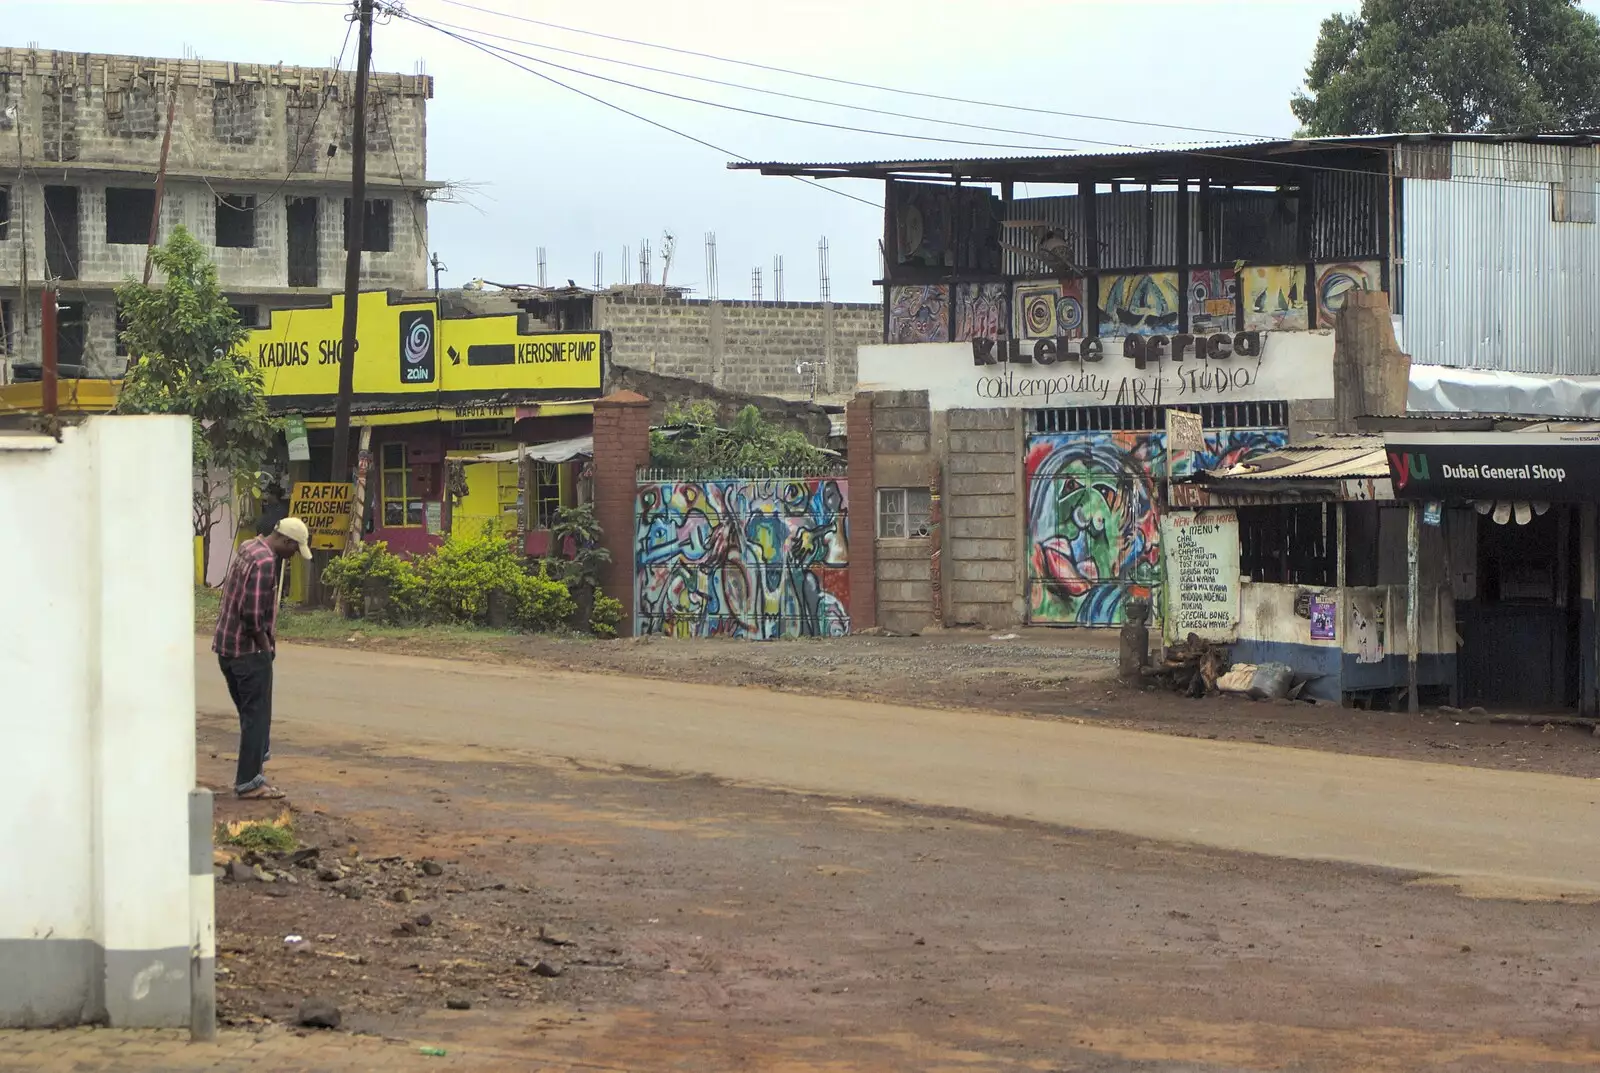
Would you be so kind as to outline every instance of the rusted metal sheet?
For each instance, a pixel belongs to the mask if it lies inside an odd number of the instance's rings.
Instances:
[[[1449,173],[1441,176],[1429,175],[1407,176],[1414,178],[1451,178],[1536,183],[1562,182],[1569,164],[1594,165],[1594,151],[1591,147],[1513,142],[1494,144],[1474,142],[1457,142],[1451,146],[1451,167]]]
[[[1548,182],[1518,183],[1484,179],[1446,182],[1407,180],[1403,184],[1404,323],[1405,345],[1414,363],[1551,375],[1592,375],[1600,373],[1600,304],[1594,301],[1595,280],[1600,279],[1600,225],[1552,222],[1552,197]]]
[[[1454,163],[1451,143],[1431,143],[1403,144],[1393,148],[1395,173],[1400,176],[1423,179],[1446,180],[1451,178]]]

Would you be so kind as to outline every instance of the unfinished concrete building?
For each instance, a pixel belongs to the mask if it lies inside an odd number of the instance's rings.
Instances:
[[[58,352],[64,375],[119,376],[127,360],[118,341],[115,288],[142,275],[157,199],[157,178],[169,113],[171,133],[156,239],[160,243],[181,223],[209,248],[225,290],[247,327],[262,322],[269,309],[318,304],[343,287],[353,122],[354,76],[347,71],[275,65],[0,49],[0,330],[0,383],[33,375],[41,356],[40,293],[46,280],[60,290]],[[431,77],[374,74],[370,82],[363,288],[420,289],[427,281],[427,198],[441,184],[425,180],[426,103],[433,93]]]

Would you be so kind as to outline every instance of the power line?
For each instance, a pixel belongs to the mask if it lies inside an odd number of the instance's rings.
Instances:
[[[1059,147],[953,138],[871,129],[762,111],[675,93],[560,64],[453,32],[435,24],[424,22],[428,26],[459,40],[467,41],[483,49],[518,57],[543,66],[680,101],[775,120],[847,132],[944,144],[1019,149],[1045,153],[1061,151]],[[423,21],[412,15],[413,21]]]
[[[1255,139],[1267,136],[1220,129],[1079,113],[966,98],[862,82],[765,64],[588,30],[484,7],[459,0],[440,0],[450,5],[490,15],[571,33],[781,74],[877,91],[961,104],[1069,118],[1208,134],[1217,134]]]
[[[435,24],[411,14],[412,20],[459,40],[504,59],[508,56],[517,56],[538,64],[658,95],[684,101],[783,121],[860,133],[866,133],[896,138],[902,138],[950,144],[977,145],[996,147],[1028,149],[1045,154],[1066,153],[1059,147],[1029,146],[995,142],[980,142],[961,139],[948,139],[924,135],[879,131],[765,112],[686,96],[613,78],[592,72],[559,64],[497,45],[484,42],[443,28],[444,24]],[[1166,148],[1161,146],[1075,136],[1070,138],[1041,133],[1040,137],[1062,137],[1062,139],[1115,149],[1121,149],[1147,153],[1173,153],[1200,159],[1212,159],[1236,164],[1240,158],[1223,153],[1204,149]],[[1382,175],[1370,169],[1310,163],[1286,160],[1278,160],[1271,162],[1274,166],[1290,169],[1367,176]],[[755,87],[744,87],[711,79],[702,79],[698,76],[635,64],[600,56],[594,56],[603,62],[613,62],[672,75],[750,89],[756,92],[774,92]],[[1463,185],[1473,185],[1504,189],[1510,180],[1478,180],[1453,177],[1450,181]],[[783,93],[776,95],[848,108],[855,108],[856,106]],[[623,38],[613,38],[609,35],[573,30],[572,32],[583,33],[631,43],[648,44]],[[498,13],[510,18],[554,26],[559,29],[569,29],[537,20],[529,19],[504,13]],[[901,113],[882,112],[888,114],[929,122],[945,122]],[[538,44],[534,42],[518,42],[538,48],[549,48],[559,52],[569,52],[573,51]],[[448,3],[454,3],[458,6],[473,7],[454,0],[443,0]],[[1380,151],[1393,153],[1393,147],[1379,146]],[[1106,117],[1086,116],[1084,118],[1105,119],[1109,121],[1124,122],[1119,120],[1111,120]],[[517,40],[504,35],[488,34],[506,40]],[[683,52],[687,50],[671,49],[666,46],[649,46],[666,48],[670,51]],[[731,154],[746,162],[752,162],[747,157]],[[1005,131],[1005,128],[980,127],[978,128]],[[1590,170],[1600,170],[1600,166],[1588,166]],[[508,59],[513,65],[529,69]],[[731,60],[727,62],[742,63],[746,62]],[[578,55],[589,56],[584,53],[572,53]],[[787,176],[791,178],[804,178],[800,176]],[[869,108],[866,111],[883,111]],[[1031,111],[1044,111],[1036,109],[1024,109]],[[1072,113],[1049,113],[1068,115]],[[473,10],[488,10],[474,7]],[[690,52],[691,55],[704,55]],[[841,81],[836,79],[827,79],[831,81]],[[763,65],[751,64],[758,67]],[[1125,121],[1135,123],[1139,121]],[[965,126],[970,124],[957,124]]]
[[[943,119],[819,98],[743,83],[728,81],[561,47],[495,33],[473,27],[436,20],[438,26],[534,48],[728,88],[774,96],[797,101],[927,123],[1070,142],[1082,140],[1073,136],[999,127],[950,119]]]
[[[404,18],[468,45],[537,77],[608,108],[724,155],[749,163],[756,163],[753,159],[638,113],[529,67],[495,51],[492,47],[444,29],[408,12],[396,12]],[[881,210],[883,204],[798,176],[792,177],[811,188],[824,191]]]

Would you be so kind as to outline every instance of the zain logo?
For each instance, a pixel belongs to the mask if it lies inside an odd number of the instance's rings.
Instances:
[[[404,384],[433,383],[436,375],[436,364],[434,330],[434,315],[431,310],[401,312],[399,322],[400,346],[400,380]]]

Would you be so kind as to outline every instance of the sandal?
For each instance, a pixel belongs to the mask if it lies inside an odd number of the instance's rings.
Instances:
[[[282,799],[287,796],[285,792],[269,785],[264,785],[251,790],[235,793],[238,798],[244,800],[273,800]]]

